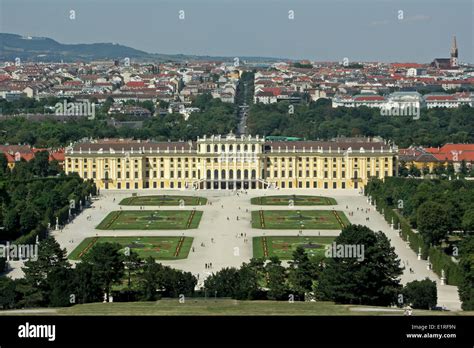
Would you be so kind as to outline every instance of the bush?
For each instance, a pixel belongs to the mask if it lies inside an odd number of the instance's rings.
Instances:
[[[429,309],[437,305],[437,291],[436,282],[429,280],[427,277],[425,280],[419,281],[417,280],[407,283],[403,289],[404,302],[411,305],[414,309]]]

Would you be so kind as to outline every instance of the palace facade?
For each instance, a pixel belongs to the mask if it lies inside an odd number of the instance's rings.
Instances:
[[[268,141],[258,136],[237,136],[230,134],[226,136],[215,136],[199,138],[195,141],[183,142],[159,142],[117,139],[80,142],[65,149],[65,173],[78,173],[83,179],[93,179],[99,189],[223,189],[292,188],[357,189],[365,185],[370,177],[382,178],[396,175],[398,148],[379,140],[367,139],[339,139],[331,141]]]

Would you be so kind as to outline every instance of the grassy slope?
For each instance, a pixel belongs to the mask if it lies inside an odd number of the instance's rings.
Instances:
[[[263,316],[270,315],[348,315],[353,316],[364,315],[403,315],[403,311],[391,312],[387,307],[376,307],[345,305],[336,305],[331,302],[297,302],[291,303],[284,301],[279,302],[273,301],[239,301],[228,299],[220,299],[216,301],[212,298],[205,300],[201,298],[196,300],[190,298],[183,304],[178,303],[178,299],[168,299],[152,302],[108,303],[93,303],[64,308],[58,308],[55,313],[44,313],[38,312],[39,315],[132,315],[259,315]],[[473,312],[446,312],[414,310],[414,315],[473,315]],[[349,309],[359,307],[375,309],[372,311],[353,311]],[[21,315],[21,312],[4,312],[0,311],[0,315],[5,314]],[[24,313],[31,316],[31,313]]]

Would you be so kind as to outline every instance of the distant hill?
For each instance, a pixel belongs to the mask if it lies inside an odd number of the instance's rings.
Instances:
[[[82,44],[62,44],[50,38],[30,37],[23,37],[19,35],[13,34],[0,33],[0,60],[13,60],[18,57],[22,60],[27,61],[66,61],[87,60],[108,59],[139,58],[143,59],[150,58],[151,55],[143,51],[137,50],[123,45],[108,43]]]
[[[3,61],[7,60],[11,61],[18,57],[23,61],[33,61],[54,62],[63,61],[68,62],[81,60],[85,61],[109,59],[123,59],[126,57],[142,61],[165,61],[169,60],[173,61],[196,60],[215,60],[230,61],[234,59],[233,57],[224,57],[202,56],[178,54],[174,55],[164,54],[154,54],[139,50],[123,45],[112,43],[72,44],[62,44],[50,38],[40,37],[26,37],[16,34],[0,33],[0,60]],[[238,57],[242,60],[257,62],[272,62],[281,61],[281,58],[249,57]]]

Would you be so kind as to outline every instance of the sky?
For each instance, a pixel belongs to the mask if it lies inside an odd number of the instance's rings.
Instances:
[[[81,43],[114,42],[152,53],[209,55],[237,57],[245,56],[277,57],[321,61],[341,61],[346,58],[350,61],[430,62],[435,58],[449,57],[452,38],[456,34],[461,62],[474,63],[474,0],[128,0],[0,0],[0,32],[34,36],[49,37],[63,43]],[[71,10],[76,15],[71,20]]]

